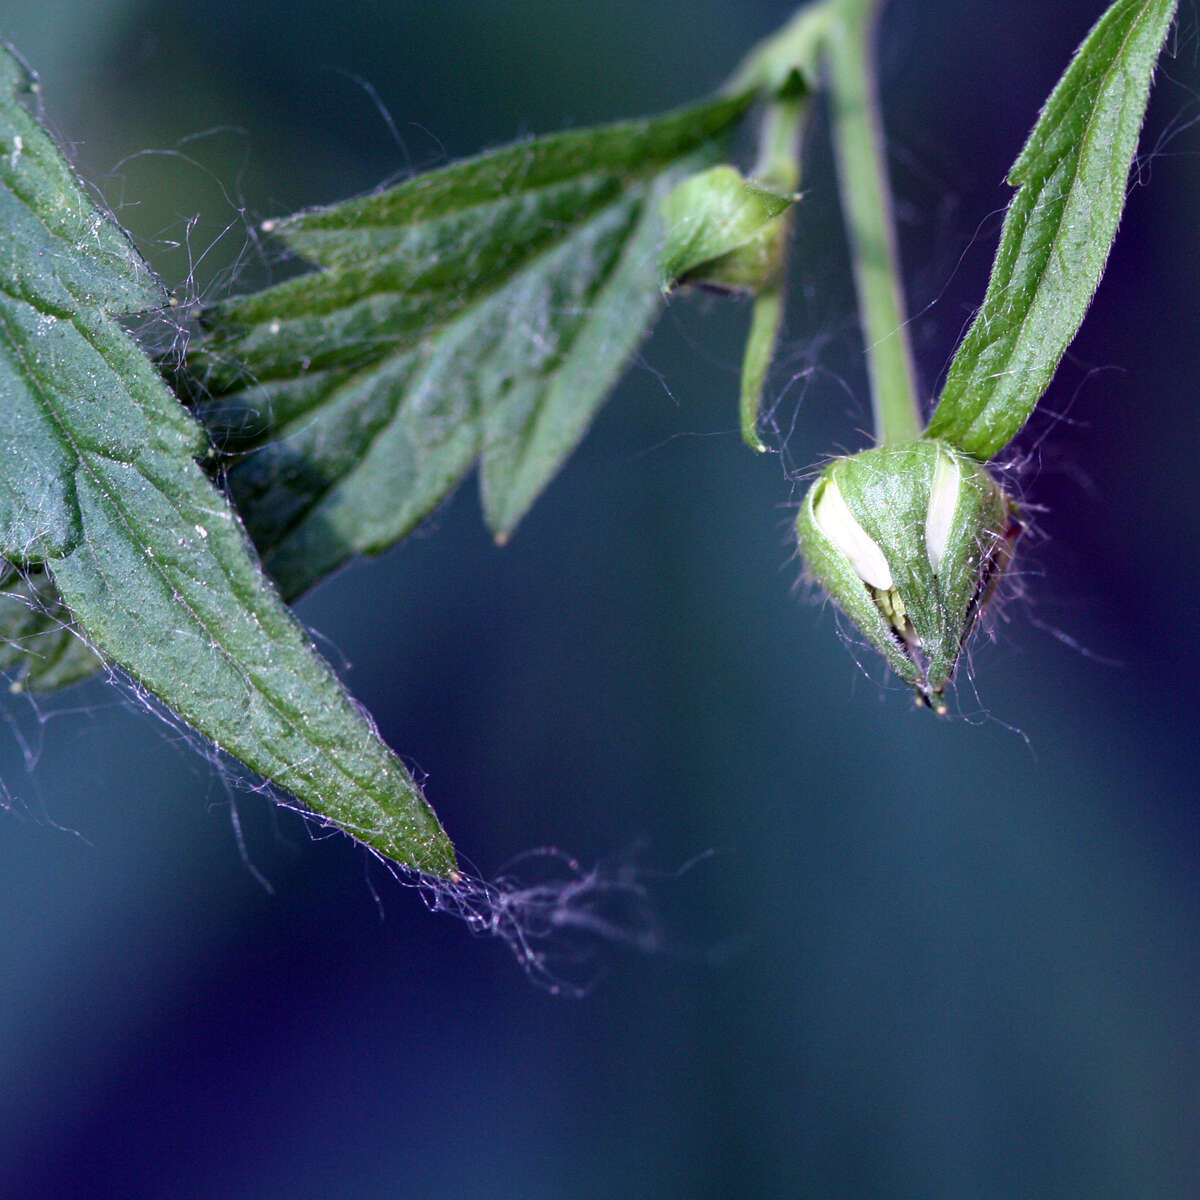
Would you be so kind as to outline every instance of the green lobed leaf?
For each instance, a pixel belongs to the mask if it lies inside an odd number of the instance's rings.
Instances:
[[[404,768],[373,730],[262,574],[236,515],[194,461],[208,446],[202,431],[113,316],[162,303],[162,291],[122,232],[88,201],[57,149],[18,100],[28,84],[15,58],[0,50],[0,408],[0,554],[11,563],[42,565],[91,644],[203,735],[382,854],[434,875],[453,876],[456,862],[449,841]]]
[[[101,669],[102,663],[73,625],[72,618],[48,575],[39,568],[23,571],[10,567],[0,573],[0,672],[17,671],[9,690],[17,691],[48,692],[89,677]]]
[[[356,552],[379,552],[414,528],[480,459],[484,515],[499,541],[508,536],[578,442],[658,312],[662,199],[676,182],[705,164],[752,99],[749,93],[708,102],[653,119],[560,134],[500,149],[408,181],[383,192],[268,224],[286,245],[321,270],[206,310],[207,335],[191,352],[188,369],[199,379],[198,409],[223,449],[234,455],[228,483],[267,569],[287,596],[295,596]]]
[[[1116,0],[1091,30],[1049,98],[1025,146],[1009,173],[1009,183],[1018,188],[1007,213],[984,301],[955,356],[928,431],[980,459],[989,459],[1009,443],[1030,416],[1082,321],[1101,277],[1123,208],[1128,177],[1146,107],[1152,74],[1176,8],[1175,0]]]

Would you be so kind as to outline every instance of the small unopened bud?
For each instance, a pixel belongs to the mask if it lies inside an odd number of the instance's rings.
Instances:
[[[721,164],[688,177],[667,194],[661,206],[667,233],[661,256],[662,285],[665,292],[682,284],[697,284],[722,290],[758,292],[774,283],[781,270],[787,230],[787,214],[798,196],[776,192],[744,178],[735,168]]]
[[[831,463],[807,492],[797,523],[800,546],[810,572],[905,681],[914,687],[922,701],[940,713],[946,710],[943,694],[965,642],[1010,559],[1019,527],[1013,503],[983,466],[940,441],[922,440],[869,450]]]

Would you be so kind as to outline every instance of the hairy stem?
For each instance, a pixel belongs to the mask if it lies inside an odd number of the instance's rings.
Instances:
[[[800,176],[799,145],[808,103],[807,92],[778,97],[769,104],[764,114],[759,137],[759,158],[752,174],[757,183],[781,193],[790,193],[796,190]]]
[[[756,46],[743,62],[726,86],[726,91],[736,95],[747,90],[773,96],[787,92],[797,73],[810,88],[815,87],[820,48],[828,26],[832,10],[840,0],[817,0],[801,7],[785,25]]]
[[[847,230],[868,363],[876,439],[881,445],[918,438],[922,425],[899,276],[890,198],[871,62],[875,27],[881,0],[839,0],[826,32],[833,139],[843,212]]]
[[[758,434],[758,421],[764,384],[773,356],[782,322],[783,308],[783,281],[777,281],[756,295],[752,311],[751,326],[743,358],[740,397],[740,424],[743,440],[754,451],[762,453],[768,449]]]
[[[756,431],[763,388],[781,328],[784,309],[783,297],[786,284],[786,262],[782,261],[774,279],[757,294],[752,311],[751,326],[743,359],[740,398],[741,431],[745,443],[759,453],[767,450]],[[759,157],[754,172],[756,181],[783,194],[796,191],[800,176],[800,142],[808,107],[808,95],[804,93],[778,97],[772,101],[764,114],[759,140]],[[786,234],[782,237],[783,257],[789,238]],[[786,226],[790,231],[790,213],[785,216]]]

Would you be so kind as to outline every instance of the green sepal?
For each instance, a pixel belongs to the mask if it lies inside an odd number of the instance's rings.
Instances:
[[[661,261],[663,291],[685,284],[700,284],[721,289],[756,292],[771,286],[780,274],[788,229],[785,216],[799,196],[776,192],[752,182],[732,166],[718,165],[693,175],[676,185],[663,201],[661,208],[666,234]]]
[[[266,224],[276,238],[320,269],[205,309],[180,382],[226,457],[228,487],[267,569],[287,598],[298,595],[356,553],[378,553],[408,533],[439,504],[478,461],[484,516],[498,542],[507,539],[577,445],[660,310],[661,199],[682,179],[717,160],[755,95],[747,92],[716,97],[671,113],[523,141],[409,179],[390,189]]]

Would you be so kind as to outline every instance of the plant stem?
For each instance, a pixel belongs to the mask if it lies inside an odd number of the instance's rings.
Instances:
[[[795,192],[800,177],[799,147],[808,101],[806,92],[794,95],[779,97],[769,103],[764,113],[759,138],[759,157],[752,174],[755,181],[763,186],[784,194]]]
[[[751,324],[743,357],[740,397],[740,423],[743,440],[754,452],[763,453],[767,448],[760,438],[757,427],[763,389],[782,323],[783,305],[782,284],[781,280],[759,292],[755,298],[752,311]]]
[[[741,430],[743,439],[750,448],[761,453],[767,449],[756,431],[763,389],[776,346],[784,312],[783,296],[786,280],[786,256],[790,235],[790,212],[783,217],[783,228],[779,233],[779,265],[773,279],[757,293],[753,306],[751,324],[743,359],[740,395]],[[808,98],[805,93],[775,98],[764,112],[759,138],[759,157],[753,175],[756,182],[781,193],[795,192],[800,176],[800,140],[808,107]]]
[[[750,90],[774,97],[787,90],[795,74],[799,74],[811,90],[815,86],[820,48],[829,23],[831,12],[840,0],[817,0],[817,2],[803,5],[783,27],[758,44],[745,59],[726,86],[726,91],[735,94]]]
[[[825,39],[830,79],[832,133],[844,219],[846,224],[867,358],[876,438],[880,444],[917,439],[922,425],[899,276],[891,207],[871,62],[877,14],[882,0],[841,0],[835,6]]]

